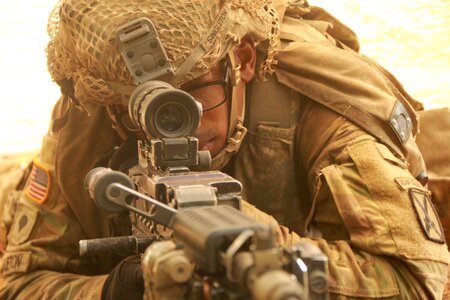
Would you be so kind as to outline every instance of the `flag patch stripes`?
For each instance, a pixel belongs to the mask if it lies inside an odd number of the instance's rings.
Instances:
[[[50,172],[44,167],[35,161],[34,160],[32,170],[30,174],[30,179],[28,183],[27,190],[27,195],[33,200],[40,204],[44,203],[47,199],[50,188]]]

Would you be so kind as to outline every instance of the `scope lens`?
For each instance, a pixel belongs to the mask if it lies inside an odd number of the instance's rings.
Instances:
[[[176,89],[167,83],[158,81],[147,81],[137,87],[130,97],[129,110],[132,122],[141,129],[149,140],[156,138],[174,138],[192,136],[199,125],[202,112],[201,104],[194,99],[191,95],[184,91]]]
[[[165,103],[156,111],[155,116],[155,124],[159,131],[164,133],[169,136],[173,133],[180,134],[180,130],[183,131],[182,129],[190,122],[190,116],[188,112],[185,107],[176,102],[168,102],[170,103]]]

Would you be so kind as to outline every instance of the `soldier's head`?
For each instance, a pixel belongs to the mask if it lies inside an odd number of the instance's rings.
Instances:
[[[130,89],[135,83],[120,52],[116,39],[117,28],[140,17],[149,18],[154,25],[174,71],[173,75],[162,79],[175,87],[189,91],[203,106],[203,116],[201,125],[197,132],[200,142],[200,147],[210,150],[215,157],[242,124],[244,111],[245,83],[254,78],[256,57],[255,44],[264,41],[265,59],[257,71],[263,73],[271,70],[278,29],[277,13],[268,0],[180,0],[166,1],[160,0],[130,1],[114,0],[60,0],[49,20],[49,29],[50,41],[47,48],[48,66],[53,79],[58,82],[72,82],[74,89],[72,100],[82,108],[88,111],[91,103],[107,105],[114,114],[123,111],[129,101]],[[230,146],[227,152],[233,152]]]

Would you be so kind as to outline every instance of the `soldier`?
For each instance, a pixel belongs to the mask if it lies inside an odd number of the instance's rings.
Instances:
[[[393,76],[374,62],[358,53],[358,42],[353,32],[320,8],[309,6],[306,1],[227,0],[129,1],[109,0],[61,0],[49,20],[50,40],[47,51],[49,69],[54,80],[61,86],[63,95],[54,108],[51,125],[19,200],[9,235],[3,270],[6,283],[1,292],[1,299],[30,299],[34,297],[66,299],[141,299],[142,293],[139,260],[115,255],[85,258],[78,255],[78,241],[82,239],[126,235],[131,232],[127,214],[108,214],[95,206],[82,186],[84,176],[94,166],[106,165],[114,157],[112,149],[135,134],[125,110],[133,82],[113,38],[118,27],[138,17],[147,17],[154,23],[175,71],[168,83],[191,93],[203,106],[202,124],[196,133],[202,149],[210,150],[213,157],[213,168],[225,170],[244,184],[244,212],[265,223],[279,223],[280,241],[289,246],[304,238],[318,245],[329,258],[329,291],[332,299],[363,298],[424,299],[441,299],[447,278],[448,254],[442,229],[424,186],[426,175],[422,157],[414,142],[418,124],[414,108],[420,106],[401,87]]]

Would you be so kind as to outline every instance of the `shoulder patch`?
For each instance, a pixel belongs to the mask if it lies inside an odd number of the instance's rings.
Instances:
[[[425,191],[420,190],[413,188],[409,189],[409,194],[417,215],[422,228],[424,232],[428,239],[435,242],[444,244],[445,240],[443,230],[439,218],[435,209],[431,201],[429,194]]]
[[[38,208],[34,207],[28,203],[18,203],[17,209],[15,214],[14,219],[9,232],[8,239],[10,244],[14,245],[18,245],[22,244],[28,240],[33,230],[38,219]]]
[[[41,164],[34,159],[32,169],[30,175],[30,179],[27,185],[26,190],[26,194],[33,200],[40,204],[44,203],[47,200],[50,189],[51,180],[50,171]]]
[[[3,258],[3,264],[2,271],[3,275],[7,275],[15,273],[23,273],[27,272],[31,261],[31,252],[15,252],[17,253],[6,254]]]

